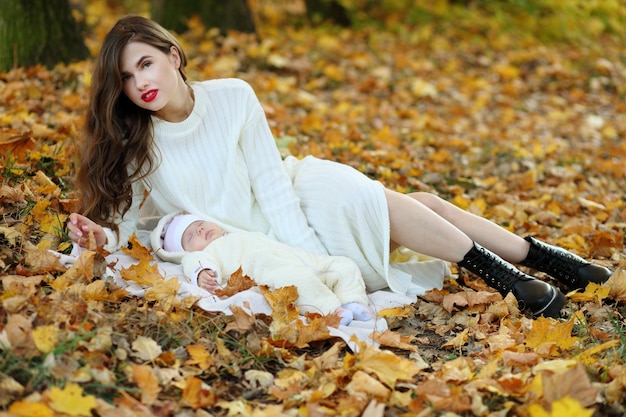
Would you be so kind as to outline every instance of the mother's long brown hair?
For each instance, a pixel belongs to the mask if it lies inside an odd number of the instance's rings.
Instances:
[[[180,71],[182,78],[186,80],[184,69],[187,61],[184,52],[175,37],[154,21],[138,16],[128,16],[119,20],[105,37],[93,71],[90,101],[85,123],[85,135],[76,182],[81,199],[81,213],[104,226],[118,230],[114,220],[116,215],[124,215],[132,203],[132,183],[139,180],[154,168],[156,151],[153,147],[151,112],[137,106],[129,100],[123,92],[123,86],[121,70],[121,54],[124,47],[130,42],[140,42],[148,44],[169,55],[172,46],[177,48],[180,56]]]

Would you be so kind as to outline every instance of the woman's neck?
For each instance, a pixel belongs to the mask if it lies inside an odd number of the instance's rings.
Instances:
[[[156,112],[155,111],[155,116],[168,122],[174,123],[184,121],[191,113],[193,111],[195,100],[193,89],[187,83],[182,83],[182,87],[179,94],[174,98],[162,109]]]

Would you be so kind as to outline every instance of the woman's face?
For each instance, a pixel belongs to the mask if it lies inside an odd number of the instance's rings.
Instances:
[[[121,69],[124,94],[135,104],[141,108],[154,112],[165,112],[168,105],[180,82],[184,82],[178,70],[180,65],[180,57],[176,48],[172,47],[169,54],[165,54],[160,50],[143,42],[130,42],[123,48],[121,56]]]

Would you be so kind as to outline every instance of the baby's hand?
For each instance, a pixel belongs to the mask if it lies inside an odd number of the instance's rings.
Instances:
[[[215,271],[211,269],[203,269],[198,275],[198,286],[209,292],[214,293],[220,286],[217,279],[217,275]]]

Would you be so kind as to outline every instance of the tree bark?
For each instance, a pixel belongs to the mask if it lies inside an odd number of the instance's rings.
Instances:
[[[317,23],[327,21],[344,27],[348,27],[351,25],[351,21],[345,8],[336,0],[305,0],[307,18],[312,22]]]
[[[29,67],[40,63],[50,68],[59,63],[66,63],[87,58],[89,53],[78,25],[71,12],[71,8],[68,0],[0,0],[0,71],[7,71],[15,67]]]
[[[249,33],[256,33],[256,27],[252,13],[248,5],[246,0],[187,0],[183,1],[175,0],[152,0],[152,8],[151,12],[152,18],[166,28],[174,31],[180,33],[187,29],[185,21],[195,14],[199,15],[202,22],[207,28],[219,28],[222,33],[233,30]]]

